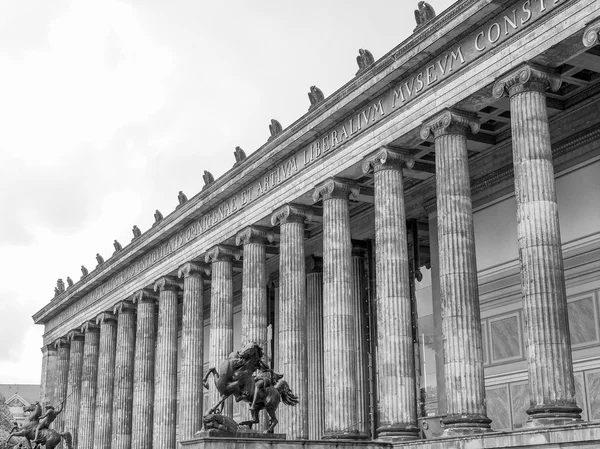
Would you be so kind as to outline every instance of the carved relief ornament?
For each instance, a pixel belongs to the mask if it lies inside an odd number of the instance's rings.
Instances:
[[[337,198],[340,199],[346,199],[350,198],[357,199],[359,194],[360,189],[355,183],[337,178],[332,178],[315,187],[312,197],[314,203],[321,199],[325,200]]]
[[[371,155],[366,157],[362,165],[362,170],[364,174],[368,174],[371,170],[376,171],[388,169],[399,170],[403,168],[411,169],[414,165],[415,161],[414,157],[407,152],[400,151],[391,149],[387,147],[382,147]]]
[[[282,207],[275,211],[271,217],[271,224],[275,226],[283,224],[290,222],[303,222],[306,220],[311,221],[315,218],[312,209],[300,206],[289,204]]]
[[[523,92],[532,91],[544,92],[548,90],[552,92],[556,91],[560,88],[562,81],[558,75],[539,67],[527,63],[520,66],[497,80],[494,85],[492,90],[494,98],[501,98],[506,92],[510,96]]]
[[[479,120],[475,114],[465,112],[452,109],[446,109],[431,118],[423,123],[420,134],[423,140],[427,140],[432,133],[436,138],[443,135],[452,134],[456,134],[465,135],[469,127],[474,135],[480,130]]]

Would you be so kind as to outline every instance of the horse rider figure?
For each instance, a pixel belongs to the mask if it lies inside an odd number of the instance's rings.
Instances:
[[[279,380],[283,378],[283,375],[275,372],[264,362],[261,360],[259,360],[256,367],[257,372],[254,376],[255,386],[254,394],[252,403],[250,407],[250,411],[255,409],[255,403],[259,393],[263,392],[272,385],[275,385]]]
[[[36,428],[35,432],[34,443],[39,443],[38,438],[39,431],[43,429],[48,429],[50,425],[63,410],[63,405],[64,401],[61,402],[58,411],[51,405],[46,406],[46,412],[39,418],[39,422]]]

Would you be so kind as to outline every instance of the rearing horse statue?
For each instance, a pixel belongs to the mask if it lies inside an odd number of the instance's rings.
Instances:
[[[29,406],[23,408],[23,412],[31,412],[23,426],[20,428],[15,428],[10,432],[9,436],[4,445],[5,449],[9,447],[8,445],[12,437],[16,436],[25,438],[28,448],[32,449],[31,442],[35,436],[35,430],[39,422],[39,419],[42,414],[42,408],[39,402],[37,402]],[[61,434],[52,429],[41,429],[38,435],[39,445],[44,445],[46,449],[54,449],[61,441],[64,437],[68,449],[72,449],[72,435],[68,432]],[[39,447],[37,442],[35,447]]]
[[[203,380],[204,387],[208,390],[208,377],[213,374],[215,386],[221,395],[220,400],[206,415],[222,413],[225,400],[231,396],[235,396],[236,402],[243,401],[252,404],[251,410],[252,420],[239,423],[251,427],[259,422],[259,413],[263,408],[267,411],[270,420],[268,429],[264,433],[271,433],[278,422],[275,413],[281,401],[286,405],[294,406],[298,403],[298,399],[292,392],[287,382],[282,379],[283,375],[275,373],[261,360],[263,356],[262,348],[257,343],[250,343],[244,347],[242,351],[233,353],[219,364],[218,370],[214,367],[210,368]],[[257,370],[259,371],[257,375],[252,374]]]

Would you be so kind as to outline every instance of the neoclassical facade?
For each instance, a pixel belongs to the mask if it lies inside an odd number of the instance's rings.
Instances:
[[[600,2],[593,0],[458,0],[451,8],[420,26],[412,36],[378,60],[362,49],[357,76],[327,98],[312,88],[310,111],[286,129],[272,120],[270,140],[248,157],[237,147],[232,169],[216,180],[206,171],[202,191],[189,199],[180,193],[178,207],[164,216],[157,211],[153,227],[141,233],[135,226],[133,240],[88,272],[75,284],[59,288],[49,304],[33,316],[36,323],[45,325],[41,399],[48,404],[66,400],[66,410],[54,427],[72,432],[78,449],[174,449],[180,441],[191,447],[205,410],[219,398],[213,387],[204,394],[202,374],[248,341],[263,345],[269,363],[285,376],[300,401],[295,408],[280,407],[278,431],[291,440],[350,440],[355,445],[424,447],[423,438],[477,439],[492,447],[525,447],[533,431],[549,444],[566,437],[580,448],[600,443],[600,47]],[[237,418],[247,411],[229,401],[224,412]]]

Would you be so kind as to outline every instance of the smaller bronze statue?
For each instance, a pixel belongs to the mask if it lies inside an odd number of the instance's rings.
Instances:
[[[43,442],[38,439],[39,432],[44,429],[48,429],[52,423],[56,418],[63,410],[63,403],[62,401],[57,411],[52,405],[48,405],[44,414],[39,417],[39,422],[35,430],[35,433],[33,441],[37,444],[41,444]]]
[[[153,225],[159,224],[158,223],[163,220],[164,217],[163,216],[161,212],[157,209],[154,214],[155,223],[154,221]]]
[[[72,287],[74,284],[73,280],[68,276],[67,278],[67,282],[68,288]]]
[[[105,262],[103,257],[98,253],[96,254],[97,266],[98,266],[102,265]]]
[[[273,119],[271,119],[271,123],[269,126],[270,134],[269,141],[273,139],[279,134],[282,132],[282,126],[277,120]]]
[[[115,239],[113,243],[114,249],[115,247],[115,253],[116,253],[122,250],[123,248],[121,244]]]
[[[308,95],[310,101],[310,105],[309,110],[310,111],[317,107],[319,103],[323,101],[324,99],[324,95],[322,91],[317,87],[315,86],[311,86]]]
[[[246,154],[242,148],[238,146],[237,145],[234,152],[234,156],[236,161],[234,165],[234,167],[238,165],[247,158]]]
[[[181,206],[188,201],[188,200],[187,196],[182,192],[184,191],[179,191],[178,196],[178,203],[179,203],[178,207]]]
[[[141,234],[141,230],[136,226],[138,225],[134,225],[132,229],[133,234],[133,238],[132,241],[140,237],[142,233]]]
[[[81,265],[82,278],[88,275],[89,273],[88,269],[83,265]]]
[[[209,171],[205,170],[204,169],[203,179],[205,184],[203,188],[204,188],[213,183],[214,181],[214,177]]]
[[[57,288],[60,294],[65,292],[65,285],[62,279],[58,279],[57,282]]]
[[[417,31],[423,27],[431,20],[436,16],[435,10],[433,8],[430,4],[424,1],[418,1],[418,9],[414,11],[417,26],[413,31]]]
[[[356,59],[358,64],[359,68],[358,72],[356,74],[358,75],[367,70],[369,66],[373,64],[375,60],[372,54],[369,50],[365,49],[359,49],[359,54]]]

